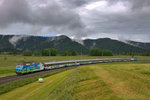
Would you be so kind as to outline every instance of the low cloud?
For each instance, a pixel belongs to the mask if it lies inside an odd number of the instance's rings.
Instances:
[[[12,37],[9,39],[9,42],[14,46],[16,46],[18,41],[22,39],[25,41],[28,37],[29,36],[20,35],[16,35]]]

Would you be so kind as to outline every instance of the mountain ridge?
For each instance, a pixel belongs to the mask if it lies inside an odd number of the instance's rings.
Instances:
[[[121,41],[116,40],[108,38],[91,39],[87,39],[83,40],[83,46],[82,44],[77,42],[74,40],[73,40],[67,36],[64,35],[52,37],[32,36],[24,35],[0,35],[0,52],[9,51],[15,51],[15,50],[19,51],[23,51],[27,49],[30,50],[34,51],[36,50],[41,51],[42,49],[49,48],[54,48],[58,49],[59,52],[62,53],[65,51],[72,51],[74,50],[80,53],[87,54],[90,49],[94,48],[98,48],[106,50],[110,50],[114,53],[116,54],[125,53],[136,52],[140,53],[143,52],[147,52],[148,50],[144,48],[147,48],[143,46],[141,47],[137,47],[127,43],[125,43]]]
[[[125,42],[127,43],[134,46],[147,49],[148,50],[150,50],[150,43],[148,42],[140,42],[128,40]]]
[[[84,40],[84,44],[88,49],[95,48],[99,48],[107,50],[109,50],[114,51],[112,52],[116,54],[125,53],[136,52],[139,53],[148,51],[143,48],[134,47],[134,46],[127,44],[121,41],[115,40],[108,38],[101,38],[99,39],[93,39],[95,40],[91,39],[93,40],[90,39]]]

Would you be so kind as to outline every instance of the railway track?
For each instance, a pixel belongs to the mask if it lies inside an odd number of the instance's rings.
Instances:
[[[78,65],[74,66],[64,67],[54,69],[46,70],[38,72],[31,73],[23,75],[14,75],[3,77],[0,78],[0,84],[2,84],[12,81],[21,79],[31,77],[38,75],[45,74],[43,73],[48,73],[59,70],[73,68],[73,67],[77,67]],[[118,62],[127,62],[131,60],[126,59],[111,61],[109,61],[111,59],[107,59],[103,61],[107,61],[108,62],[97,62],[100,63],[105,63]],[[87,64],[80,64],[79,66],[85,65],[89,65]],[[97,64],[95,63],[89,63],[92,64]]]
[[[66,67],[54,69],[44,71],[36,72],[28,74],[22,75],[14,75],[3,77],[0,78],[0,84],[2,84],[12,81],[21,79],[31,77],[38,75],[39,75],[52,72],[64,69],[69,69],[74,67],[78,67],[76,66],[69,66],[71,67]]]

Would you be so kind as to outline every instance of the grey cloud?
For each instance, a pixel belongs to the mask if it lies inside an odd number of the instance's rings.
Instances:
[[[106,0],[108,1],[110,5],[115,3],[118,2],[122,2],[127,6],[131,8],[133,10],[139,9],[137,10],[139,10],[143,8],[144,6],[144,8],[150,6],[150,0]]]
[[[67,29],[69,31],[74,30],[78,30],[83,31],[81,30],[85,27],[84,26],[81,20],[79,15],[73,10],[64,8],[58,3],[56,1],[52,0],[44,7],[37,7],[36,9],[32,9],[32,8],[26,0],[5,0],[1,6],[0,7],[0,26],[1,28],[5,28],[10,25],[16,23],[23,23],[35,26],[42,27],[52,27],[56,29],[56,30],[63,29],[61,30]]]
[[[92,2],[100,1],[102,0],[59,0],[63,3],[62,4],[69,8],[76,8],[81,7]]]
[[[121,36],[125,37],[127,40],[127,38],[131,38],[133,39],[135,37],[137,37],[144,41],[150,41],[146,36],[148,36],[150,33],[150,10],[147,8],[150,8],[149,1],[147,0],[113,0],[109,0],[109,6],[116,5],[114,4],[120,1],[120,2],[124,2],[128,1],[128,5],[126,4],[125,6],[130,9],[124,12],[114,12],[116,13],[103,12],[94,9],[90,11],[82,18],[85,23],[88,27],[90,31],[86,34],[89,36],[99,36],[103,33],[109,34],[110,37],[118,35],[118,39]],[[133,36],[133,38],[131,37]],[[148,9],[145,9],[146,8]],[[95,35],[92,35],[93,34]]]
[[[5,27],[12,23],[24,22],[23,23],[29,22],[30,18],[29,15],[30,17],[30,9],[27,2],[24,0],[4,0],[2,4],[0,6],[0,27]]]
[[[141,8],[145,7],[150,6],[150,0],[132,0],[130,1],[132,4],[132,8],[137,9],[137,8]]]
[[[81,27],[82,25],[81,21],[80,23],[80,18],[78,14],[71,11],[72,10],[62,8],[57,4],[53,2],[54,3],[47,4],[49,5],[43,8],[40,8],[35,11],[34,10],[33,18],[34,16],[33,23],[34,23],[42,25],[51,25],[58,26],[70,24],[69,26],[77,27]]]
[[[123,2],[124,4],[128,9],[129,10],[125,12],[109,13],[105,12],[101,12],[97,10],[83,10],[82,7],[84,8],[87,5],[93,2],[100,1],[102,0],[48,0],[50,1],[46,0],[44,2],[45,6],[41,7],[33,8],[33,5],[36,4],[37,5],[44,1],[38,0],[33,1],[27,0],[4,0],[3,4],[1,5],[0,6],[0,28],[3,29],[7,29],[10,25],[14,25],[20,23],[21,23],[22,27],[25,25],[31,28],[22,28],[22,31],[24,31],[32,34],[35,33],[41,34],[42,30],[46,29],[47,33],[62,34],[66,35],[71,36],[78,39],[84,37],[97,36],[98,39],[102,32],[103,33],[110,34],[110,37],[114,35],[118,35],[118,37],[123,36],[128,38],[128,36],[132,37],[133,35],[136,36],[136,35],[140,37],[144,40],[146,36],[149,36],[150,29],[150,0],[105,0],[109,2],[109,6],[111,6],[117,3],[118,2]],[[86,11],[86,14],[80,15],[78,11],[82,12]],[[149,41],[148,38],[147,41]]]
[[[90,1],[88,0],[63,0],[61,1],[65,3],[63,4],[68,4],[68,5],[76,7],[81,6],[86,3]]]
[[[99,13],[99,15],[97,11],[95,11],[95,14],[94,11],[88,16],[93,15],[94,15],[93,17],[89,19],[90,18],[85,19],[88,20],[88,24],[90,25],[92,29],[90,30],[95,30],[96,33],[115,33],[122,34],[120,33],[125,34],[149,34],[150,20],[147,19],[150,19],[150,14],[144,13],[140,13],[142,14],[138,13],[134,14],[134,15],[132,14],[133,12],[125,14],[120,13],[114,14]]]

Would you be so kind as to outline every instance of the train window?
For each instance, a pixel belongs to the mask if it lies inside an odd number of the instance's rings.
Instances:
[[[22,66],[21,65],[17,65],[16,68],[22,68]]]

